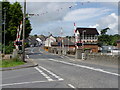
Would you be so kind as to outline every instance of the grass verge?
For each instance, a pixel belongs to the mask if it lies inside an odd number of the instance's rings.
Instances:
[[[15,59],[5,60],[0,60],[0,65],[1,69],[3,67],[12,67],[25,64],[25,63],[18,58],[13,58]]]

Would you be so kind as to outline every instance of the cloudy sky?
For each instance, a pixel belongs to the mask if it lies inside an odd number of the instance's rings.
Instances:
[[[118,32],[118,3],[116,2],[92,2],[88,1],[84,2],[80,2],[76,1],[78,2],[27,2],[27,13],[31,14],[35,14],[34,16],[30,16],[31,23],[33,30],[32,29],[31,35],[37,34],[37,35],[41,34],[48,35],[49,33],[49,32],[56,36],[60,35],[62,29],[64,35],[73,35],[74,26],[73,25],[75,21],[77,27],[86,27],[97,28],[98,31],[107,27],[111,28],[110,29],[108,32],[108,34],[117,34]],[[22,2],[21,4],[23,4]]]

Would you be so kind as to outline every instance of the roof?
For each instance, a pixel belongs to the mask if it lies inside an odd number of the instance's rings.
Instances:
[[[75,45],[75,44],[66,38],[64,38],[63,41],[64,45],[67,45],[65,46],[70,45]]]
[[[52,42],[51,45],[54,46],[58,46],[59,45],[58,42]]]
[[[83,31],[87,31],[83,33],[86,35],[89,35],[87,34],[92,35],[99,35],[99,34],[96,28],[82,28],[78,27],[80,28],[76,28],[76,32],[78,30],[81,35],[83,32]]]
[[[63,44],[66,46],[70,45],[68,46],[74,46],[75,44],[66,38],[63,38]],[[52,42],[51,45],[54,46],[59,46],[62,42],[62,40],[57,41],[59,42]]]

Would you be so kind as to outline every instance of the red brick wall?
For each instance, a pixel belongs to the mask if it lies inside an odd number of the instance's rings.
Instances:
[[[91,52],[98,52],[98,45],[84,45],[84,48],[89,48],[93,51]]]
[[[117,46],[120,50],[120,43],[117,43]]]

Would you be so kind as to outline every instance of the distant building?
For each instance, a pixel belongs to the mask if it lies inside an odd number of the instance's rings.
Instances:
[[[91,49],[92,52],[98,52],[98,36],[99,34],[96,28],[76,28],[75,33],[75,43],[77,44],[77,48],[85,48],[83,49],[87,48]]]
[[[101,48],[101,52],[104,53],[111,53],[111,50],[113,50],[117,48],[114,46],[102,46]]]
[[[117,48],[120,49],[120,40],[117,40]]]
[[[45,47],[51,47],[51,43],[54,42],[56,42],[56,38],[52,36],[52,33],[45,41]]]
[[[75,52],[75,43],[71,42],[72,41],[65,37],[60,38],[62,37],[58,37],[56,42],[52,42],[51,44],[52,48],[56,49],[58,51],[62,50],[62,52],[64,52],[65,55],[68,51],[72,52]]]

